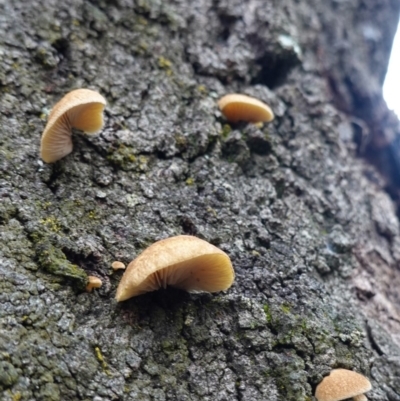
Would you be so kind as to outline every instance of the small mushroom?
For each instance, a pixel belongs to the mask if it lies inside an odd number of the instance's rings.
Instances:
[[[70,92],[66,95],[55,105],[50,113],[47,124],[41,138],[41,143],[40,156],[45,162],[50,163],[54,162],[66,156],[72,151],[73,147],[71,136],[71,129],[74,128],[81,130],[88,134],[96,134],[103,126],[103,110],[106,104],[104,97],[95,91],[87,89],[78,89]]]
[[[330,375],[325,377],[318,385],[316,389],[315,396],[318,401],[338,401],[353,398],[354,401],[364,401],[368,398],[363,394],[372,388],[370,381],[364,376],[356,372],[344,369],[335,369],[331,371]]]
[[[111,266],[114,271],[118,270],[125,269],[125,264],[119,261],[114,261]]]
[[[246,95],[238,94],[229,94],[224,96],[218,101],[218,105],[221,111],[227,119],[229,121],[234,123],[240,121],[253,122],[251,123],[269,122],[274,119],[274,114],[269,106],[257,99]]]
[[[86,287],[86,291],[89,292],[93,292],[91,291],[95,288],[100,288],[102,285],[102,280],[99,278],[95,276],[88,276],[88,283]]]
[[[117,288],[116,299],[119,302],[144,293],[167,287],[168,285],[188,291],[198,291],[215,292],[228,289],[232,285],[234,278],[234,271],[229,256],[218,248],[201,239],[191,236],[182,235],[168,238],[157,242],[146,249],[134,260],[128,266]]]

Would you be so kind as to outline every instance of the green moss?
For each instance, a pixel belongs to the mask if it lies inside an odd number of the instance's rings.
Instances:
[[[209,206],[208,206],[206,210],[209,213],[215,217],[219,216],[218,215],[216,210]]]
[[[158,59],[158,65],[160,68],[169,69],[170,69],[172,65],[171,61],[167,59],[162,56],[161,55]]]
[[[57,233],[61,230],[61,226],[59,222],[56,217],[52,216],[47,217],[47,218],[40,220],[40,223],[44,225],[51,231]]]
[[[144,57],[145,56],[150,56],[149,47],[148,43],[147,42],[143,40],[139,40],[134,49],[134,51],[136,54]]]
[[[41,206],[43,210],[48,210],[52,204],[52,202],[43,202],[42,201]]]
[[[270,323],[271,323],[272,319],[272,317],[269,305],[267,304],[266,303],[263,307],[264,312],[266,316],[267,322]]]
[[[170,351],[174,349],[174,344],[169,340],[165,340],[161,343],[161,347],[162,347],[164,351]]]
[[[186,137],[180,134],[175,134],[174,138],[175,140],[176,145],[180,152],[182,152],[187,149],[187,141]]]
[[[22,398],[22,394],[20,392],[16,392],[16,393],[12,395],[12,400],[15,401],[20,401]]]
[[[138,16],[136,20],[137,24],[143,26],[147,26],[148,24],[148,23],[147,19],[142,16]]]
[[[286,314],[290,313],[291,307],[290,309],[290,305],[286,303],[285,303],[281,305],[281,310]]]
[[[2,202],[4,203],[0,203],[0,223],[8,223],[9,219],[13,217],[17,214],[17,208],[10,202]]]
[[[98,216],[95,210],[90,210],[92,211],[89,211],[87,216],[88,216],[89,219],[93,220],[98,218]]]
[[[97,359],[100,363],[102,367],[104,372],[108,375],[110,376],[111,374],[111,372],[109,371],[107,363],[106,363],[101,351],[102,350],[98,347],[95,347],[95,354]]]
[[[224,139],[226,139],[232,130],[231,126],[228,124],[224,124],[221,131],[220,132],[221,137]]]
[[[10,387],[18,381],[19,373],[11,363],[4,361],[0,361],[0,389],[2,387],[1,386],[6,387]]]
[[[295,382],[303,378],[305,374],[304,369],[304,362],[295,353],[288,352],[283,355],[282,354],[280,359],[275,361],[273,368],[266,372],[266,376],[274,377],[277,386],[281,394],[283,399],[289,400],[306,401],[307,397],[303,387],[295,384]]]
[[[36,254],[39,266],[50,273],[60,277],[73,280],[76,284],[78,289],[82,290],[86,287],[87,281],[87,276],[84,270],[68,261],[65,255],[61,250],[56,248],[44,239],[36,244]]]
[[[162,56],[160,56],[157,61],[158,67],[166,71],[167,76],[171,76],[173,72],[172,69],[172,65],[171,61]]]
[[[121,144],[116,150],[111,151],[107,157],[108,160],[114,164],[115,164],[125,171],[131,171],[144,172],[148,170],[149,157],[142,155],[136,155],[135,150],[131,147],[126,146]]]
[[[206,86],[204,85],[198,85],[197,87],[197,91],[201,94],[207,94],[208,92],[208,90]]]
[[[189,187],[190,186],[194,185],[194,181],[195,182],[193,178],[191,177],[190,177],[186,179],[186,183]]]

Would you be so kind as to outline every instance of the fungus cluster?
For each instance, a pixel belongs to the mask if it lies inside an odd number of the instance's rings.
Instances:
[[[94,134],[103,128],[103,111],[106,104],[104,97],[97,92],[87,89],[76,89],[65,95],[53,108],[49,116],[47,124],[42,134],[40,154],[42,159],[48,163],[52,163],[62,158],[71,153],[73,146],[71,136],[72,127],[78,129],[88,134]],[[218,102],[218,106],[228,121],[233,122],[243,121],[256,123],[269,122],[274,119],[274,115],[270,107],[256,98],[241,94],[229,94],[222,97]]]
[[[47,124],[41,138],[41,145],[40,154],[42,159],[48,163],[52,163],[66,156],[72,151],[73,147],[71,136],[72,134],[71,129],[76,128],[88,134],[96,134],[103,126],[103,112],[106,102],[103,96],[93,90],[85,89],[78,89],[70,92],[63,97],[53,108],[49,116]]]
[[[120,302],[144,293],[171,286],[188,291],[197,291],[216,292],[228,289],[232,285],[235,275],[229,256],[225,252],[203,240],[192,236],[181,235],[158,241],[146,249],[128,265],[118,286],[115,299]],[[68,155],[72,150],[71,129],[75,128],[92,135],[103,128],[103,112],[106,102],[103,96],[93,90],[85,89],[77,89],[66,94],[52,109],[41,139],[40,155],[45,162],[52,163]],[[367,378],[358,373],[344,369],[335,369],[316,386],[315,398],[319,401],[339,401],[351,398],[355,401],[368,401],[364,393],[371,391],[371,384]],[[241,94],[227,94],[218,101],[219,108],[228,121],[235,123],[241,121],[256,123],[269,122],[274,119],[274,113],[268,105],[255,98]],[[88,276],[86,291],[91,293],[93,289],[102,287],[102,280],[95,276]],[[111,266],[114,271],[126,268],[122,262],[115,261]]]
[[[144,293],[171,286],[188,291],[198,291],[215,292],[228,289],[232,285],[234,278],[234,271],[229,257],[225,252],[203,240],[190,236],[182,235],[168,238],[157,242],[146,249],[134,260],[127,267],[117,289],[116,300],[119,302]]]
[[[339,401],[351,398],[355,401],[367,401],[367,397],[363,394],[369,391],[372,387],[368,379],[359,373],[345,369],[335,369],[319,383],[316,389],[315,396],[318,401]]]
[[[221,111],[227,119],[229,121],[234,123],[236,122],[243,121],[255,123],[265,122],[269,122],[274,119],[274,115],[270,107],[256,98],[241,94],[229,94],[224,96],[218,101],[218,105]]]

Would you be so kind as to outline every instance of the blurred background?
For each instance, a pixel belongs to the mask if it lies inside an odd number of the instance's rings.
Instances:
[[[396,35],[394,39],[390,61],[388,69],[383,88],[383,95],[387,103],[388,107],[394,111],[400,119],[400,23],[399,28]]]

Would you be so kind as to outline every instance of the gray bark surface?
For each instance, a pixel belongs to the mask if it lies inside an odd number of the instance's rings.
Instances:
[[[310,401],[321,378],[337,366],[355,370],[369,377],[373,386],[369,400],[400,401],[400,230],[393,203],[383,189],[386,182],[371,165],[359,158],[353,137],[362,124],[372,129],[388,112],[380,93],[400,9],[399,0],[262,1],[186,0],[44,1],[0,0],[0,400],[9,401],[27,400],[244,401]],[[235,284],[224,294],[190,294],[172,289],[153,292],[117,305],[114,296],[121,274],[110,269],[114,259],[128,263],[154,241],[178,234],[196,235],[220,247],[230,255],[236,272]],[[105,129],[94,138],[75,132],[73,153],[54,164],[44,164],[37,154],[48,111],[68,91],[81,87],[96,89],[107,98]],[[277,118],[263,127],[247,124],[228,125],[218,110],[216,100],[230,91],[250,94],[270,104]],[[91,293],[84,292],[87,274],[101,277],[104,287]]]

